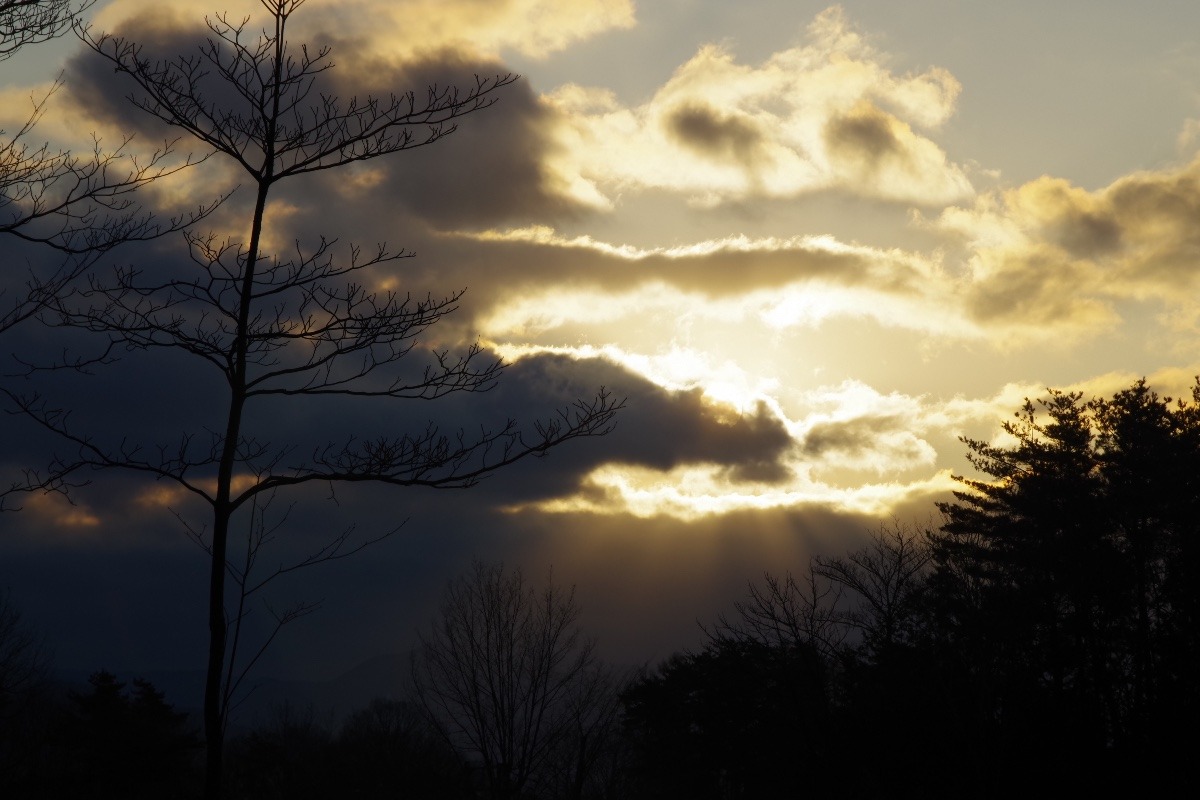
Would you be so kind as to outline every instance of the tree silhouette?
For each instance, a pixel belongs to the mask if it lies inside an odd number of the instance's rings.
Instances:
[[[230,737],[228,763],[230,796],[271,800],[303,800],[307,798],[373,798],[400,796],[417,800],[465,800],[477,797],[467,765],[430,724],[418,705],[411,702],[379,698],[350,714],[337,729],[314,713],[312,707],[285,703],[273,707],[268,717],[249,731]]]
[[[6,588],[0,591],[0,794],[16,792],[36,769],[35,756],[45,737],[44,691],[48,683],[49,654],[42,642],[42,637],[22,619],[20,610]]]
[[[89,692],[69,692],[69,707],[59,726],[58,738],[61,747],[54,773],[42,776],[53,788],[51,795],[90,797],[156,798],[190,796],[195,786],[194,761],[199,749],[199,742],[184,713],[175,711],[153,685],[146,680],[134,679],[132,692],[111,673],[102,670],[89,677]]]
[[[677,654],[630,686],[622,697],[633,754],[634,797],[709,800],[793,796],[804,790],[818,792],[832,788],[830,758],[837,750],[831,726],[832,696],[827,665],[810,644],[781,645],[718,634],[697,652]]]
[[[283,800],[290,798],[304,800],[340,796],[333,774],[332,733],[328,724],[320,719],[311,705],[285,703],[272,707],[269,719],[231,744],[229,777],[233,796]]]
[[[697,796],[750,797],[788,792],[789,780],[764,753],[774,753],[781,762],[802,758],[822,765],[821,774],[840,770],[849,774],[836,786],[855,795],[920,796],[925,782],[910,777],[905,789],[895,785],[894,776],[908,772],[920,759],[920,750],[945,720],[937,714],[937,666],[924,644],[928,634],[927,581],[931,553],[924,531],[895,521],[869,532],[843,555],[812,555],[805,572],[778,577],[769,573],[749,586],[749,598],[734,604],[734,615],[719,617],[702,652],[675,657],[626,696],[627,710],[636,731],[641,769],[657,789],[642,787],[648,796],[658,796],[683,779],[659,763],[676,761],[680,756],[655,752],[658,737],[668,738],[667,747],[708,752],[695,758],[701,776],[692,787]],[[870,768],[842,755],[849,747],[870,753]],[[726,741],[729,731],[753,731],[754,744]],[[739,757],[722,761],[722,752],[741,752],[745,746],[749,767]],[[762,719],[752,724],[737,717],[744,707]],[[716,707],[726,708],[717,720],[699,721],[699,715],[717,713]],[[665,796],[689,796],[689,790],[671,789]],[[727,785],[718,792],[716,764]],[[725,697],[737,697],[734,710],[724,707]],[[678,739],[705,733],[692,745]]]
[[[870,532],[866,543],[844,556],[814,556],[810,569],[814,576],[824,578],[844,596],[850,608],[837,619],[861,635],[863,647],[871,654],[911,641],[922,623],[921,605],[931,555],[924,533],[895,522]]]
[[[616,696],[606,671],[576,626],[579,610],[572,590],[564,592],[550,580],[539,590],[528,584],[519,570],[507,574],[503,566],[475,563],[470,572],[448,586],[439,619],[422,639],[412,667],[418,700],[452,745],[481,764],[489,796],[495,800],[514,800],[545,784],[554,785],[556,797],[579,798],[590,768],[615,716]]]
[[[219,796],[227,692],[227,627],[236,613],[227,612],[230,529],[236,513],[269,494],[320,482],[463,488],[504,467],[572,440],[607,433],[621,404],[604,391],[524,430],[512,419],[499,428],[445,433],[432,423],[412,433],[326,443],[304,458],[290,442],[270,442],[249,429],[248,408],[307,400],[436,400],[454,394],[488,391],[504,367],[475,344],[458,356],[437,350],[426,365],[413,370],[408,361],[422,335],[456,309],[461,293],[423,298],[368,289],[369,270],[411,255],[382,245],[367,252],[354,245],[336,254],[335,241],[319,237],[310,247],[298,242],[292,257],[271,257],[263,250],[269,195],[281,182],[429,145],[454,131],[456,119],[488,107],[515,76],[478,77],[467,89],[432,85],[426,93],[343,99],[322,90],[322,80],[332,65],[327,47],[291,46],[286,27],[304,0],[262,0],[267,22],[255,37],[248,19],[236,22],[221,14],[207,20],[209,37],[196,53],[155,61],[135,41],[83,29],[81,38],[131,82],[133,105],[240,169],[255,198],[245,223],[246,240],[186,231],[191,263],[181,270],[121,268],[56,304],[57,324],[103,336],[113,352],[169,352],[204,368],[226,395],[219,421],[179,420],[184,435],[175,443],[107,443],[70,425],[67,412],[36,395],[7,394],[26,415],[75,446],[31,481],[33,487],[66,489],[90,470],[118,469],[170,482],[208,506],[207,521],[194,527],[210,557],[209,640],[204,715],[207,756],[206,797]],[[345,553],[344,540],[335,539],[326,556]]]
[[[350,715],[341,726],[336,741],[339,795],[345,797],[378,797],[400,793],[407,797],[434,800],[473,797],[467,765],[430,724],[418,703],[407,701],[377,699]]]
[[[0,719],[3,719],[7,707],[33,688],[44,678],[48,665],[48,656],[39,636],[23,622],[21,612],[11,600],[9,593],[6,589],[0,592]]]
[[[933,600],[937,609],[937,634],[961,655],[978,689],[974,701],[984,710],[982,733],[995,742],[1002,758],[1057,777],[1127,766],[1181,746],[1167,731],[1196,710],[1197,638],[1193,615],[1197,596],[1193,559],[1197,530],[1194,476],[1200,466],[1199,383],[1190,403],[1158,397],[1143,380],[1107,399],[1085,401],[1079,393],[1053,392],[1036,403],[1029,400],[1003,428],[1016,442],[1005,447],[967,439],[973,464],[989,478],[966,479],[954,502],[941,505],[948,520],[934,539]]]
[[[93,4],[96,0],[82,0],[78,2],[71,0],[0,0],[0,62],[9,59],[24,46],[48,41],[62,35],[79,15]]]
[[[16,260],[5,265],[4,285],[0,285],[0,332],[40,312],[91,267],[99,256],[122,243],[153,238],[178,230],[212,212],[216,202],[201,207],[195,212],[160,221],[142,209],[132,196],[138,188],[190,166],[195,160],[171,161],[174,142],[165,142],[157,150],[139,155],[133,150],[132,137],[127,137],[115,147],[106,148],[101,140],[94,137],[92,151],[83,155],[33,140],[35,129],[53,95],[62,87],[58,80],[44,96],[31,98],[32,110],[15,132],[0,130],[0,236],[45,246],[60,253],[63,261],[51,270],[30,268],[20,284],[15,274]],[[0,64],[23,48],[57,38],[75,25],[95,0],[0,0]]]

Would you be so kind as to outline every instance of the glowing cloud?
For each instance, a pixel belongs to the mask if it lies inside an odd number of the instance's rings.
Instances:
[[[1117,302],[1155,300],[1168,310],[1162,321],[1189,329],[1200,313],[1195,291],[1200,287],[1200,236],[1194,222],[1200,214],[1200,158],[1180,167],[1130,174],[1097,191],[1088,191],[1059,178],[1043,177],[1012,189],[982,195],[970,206],[945,209],[931,226],[961,235],[970,246],[968,292],[965,298],[967,312],[984,326],[1024,337],[1077,336],[1116,324],[1121,318]]]
[[[589,236],[563,237],[545,225],[525,228],[454,235],[484,242],[528,243],[538,248],[538,259],[567,258],[572,251],[600,254],[609,269],[588,271],[588,278],[548,288],[516,287],[499,293],[477,322],[483,335],[492,341],[514,343],[520,339],[571,341],[577,336],[629,345],[632,328],[660,327],[670,339],[701,321],[709,328],[737,327],[737,342],[755,334],[766,338],[799,327],[815,328],[834,318],[868,319],[880,325],[959,339],[980,339],[987,333],[962,313],[958,280],[943,267],[940,255],[927,256],[895,249],[886,250],[841,242],[830,236],[800,236],[787,238],[735,236],[669,247],[643,248],[600,241]],[[624,268],[624,262],[640,264],[637,270]]]
[[[639,518],[670,517],[686,521],[741,511],[818,506],[831,507],[843,512],[885,515],[896,506],[915,498],[949,491],[956,485],[946,470],[929,478],[910,482],[868,483],[849,488],[837,488],[802,476],[782,487],[749,483],[731,484],[725,471],[713,466],[682,467],[666,472],[622,465],[608,465],[589,473],[578,495],[507,508],[510,513],[532,508],[547,513],[565,513],[628,514]]]
[[[634,23],[634,8],[631,0],[577,0],[567,4],[552,0],[502,0],[483,5],[477,0],[343,0],[320,3],[314,0],[295,16],[296,33],[315,38],[317,34],[356,39],[357,56],[400,58],[446,49],[493,57],[508,48],[533,57],[544,57],[605,30],[631,27]],[[115,29],[120,21],[132,17],[169,17],[193,22],[210,9],[182,0],[114,0],[96,18],[100,29]],[[254,25],[263,13],[259,0],[228,0],[218,5],[233,22],[248,16]]]
[[[32,519],[31,528],[40,524],[70,536],[101,527],[102,520],[98,513],[87,506],[74,504],[61,494],[47,493],[31,496],[24,504],[22,513],[29,515]]]
[[[686,194],[695,205],[710,206],[751,197],[788,198],[819,190],[835,189],[896,202],[943,205],[972,195],[972,187],[962,168],[949,162],[944,151],[914,128],[934,129],[951,115],[960,86],[945,69],[899,76],[885,68],[884,59],[852,27],[837,6],[822,12],[809,27],[806,43],[775,54],[758,66],[742,65],[722,46],[706,45],[644,104],[633,108],[622,106],[611,92],[575,85],[563,86],[545,98],[562,114],[561,151],[550,159],[562,185],[572,187],[576,200],[607,208],[616,192],[629,189],[665,189]]]

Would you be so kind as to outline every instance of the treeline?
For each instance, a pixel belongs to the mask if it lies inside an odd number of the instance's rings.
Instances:
[[[195,770],[200,739],[187,714],[175,711],[151,683],[137,679],[129,686],[104,670],[91,675],[87,689],[79,691],[58,686],[42,675],[15,691],[0,692],[0,796],[7,798],[127,798],[131,800],[193,796],[198,774]],[[0,667],[0,689],[8,675]]]
[[[984,477],[964,480],[953,501],[938,505],[945,521],[934,531],[883,528],[843,558],[815,558],[801,575],[766,576],[728,618],[716,622],[700,652],[680,654],[633,684],[622,697],[636,783],[640,797],[745,798],[798,795],[801,791],[825,790],[853,797],[996,797],[1126,791],[1145,797],[1193,774],[1200,687],[1200,385],[1189,403],[1159,397],[1141,381],[1109,398],[1086,401],[1079,393],[1052,392],[1043,402],[1028,402],[1004,425],[1006,444],[966,440],[972,463]]]
[[[1107,400],[1060,392],[1024,406],[1006,424],[1002,444],[965,440],[980,478],[962,479],[962,490],[941,506],[942,524],[925,531],[897,523],[874,531],[841,557],[818,556],[793,573],[765,575],[727,615],[710,623],[704,645],[632,674],[605,665],[578,629],[574,593],[496,565],[479,564],[448,588],[440,615],[423,636],[412,663],[412,697],[403,701],[378,701],[335,727],[294,709],[281,709],[274,720],[228,744],[227,796],[237,798],[488,798],[492,800],[747,799],[829,793],[845,797],[999,797],[1130,793],[1151,797],[1191,774],[1200,699],[1200,398],[1174,403],[1139,382]],[[72,695],[69,710],[76,734],[57,733],[53,779],[76,788],[73,796],[154,796],[129,783],[116,795],[78,790],[71,775],[111,781],[133,773],[160,787],[199,787],[201,755],[194,730],[146,684],[124,693],[110,676],[97,677],[91,695]],[[62,767],[81,730],[112,743]],[[32,738],[0,738],[8,771],[13,753]],[[119,709],[106,736],[94,723],[99,709]],[[129,745],[152,729],[139,757]]]

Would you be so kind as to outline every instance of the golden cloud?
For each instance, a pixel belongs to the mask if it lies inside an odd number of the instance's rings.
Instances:
[[[22,514],[30,516],[30,527],[43,526],[68,535],[80,534],[98,528],[103,521],[98,513],[87,505],[71,501],[61,494],[53,493],[31,495],[23,504]]]
[[[736,342],[756,335],[768,339],[798,328],[816,328],[834,318],[864,318],[881,326],[958,339],[980,339],[987,333],[963,314],[957,278],[947,272],[939,256],[846,243],[829,236],[762,237],[735,236],[667,247],[644,248],[601,241],[589,236],[563,237],[545,225],[526,228],[455,234],[457,238],[521,246],[520,263],[559,262],[569,254],[572,263],[596,263],[581,271],[588,277],[545,288],[525,285],[511,286],[498,292],[477,319],[480,332],[493,342],[514,344],[533,338],[544,344],[578,341],[602,341],[635,347],[647,327],[661,327],[668,339],[696,321],[716,330],[736,326]]]
[[[1096,191],[1086,190],[1060,178],[1042,177],[1018,187],[978,197],[972,206],[946,209],[932,225],[964,236],[971,251],[965,299],[969,316],[990,329],[1005,329],[1018,338],[1075,338],[1120,322],[1120,302],[1155,300],[1167,310],[1166,320],[1193,320],[1200,311],[1195,294],[1200,285],[1200,230],[1194,223],[1200,216],[1200,162],[1199,158],[1181,166],[1127,175]]]
[[[563,185],[575,187],[576,199],[603,208],[620,190],[660,188],[683,193],[695,204],[709,206],[750,197],[787,198],[830,188],[901,203],[944,205],[970,196],[974,191],[962,168],[950,162],[938,146],[914,128],[935,128],[951,115],[960,86],[948,72],[936,68],[920,74],[896,75],[884,66],[885,56],[872,48],[852,27],[839,7],[822,12],[809,27],[806,43],[775,54],[758,66],[740,65],[726,48],[708,44],[677,70],[646,104],[624,108],[609,91],[569,85],[550,93],[545,100],[561,113],[560,152],[550,160]]]
[[[505,508],[511,513],[529,510],[552,513],[628,514],[639,518],[668,517],[686,521],[747,511],[826,506],[840,512],[885,516],[898,506],[918,498],[946,492],[957,487],[947,471],[940,471],[931,477],[909,482],[868,483],[848,488],[838,488],[800,475],[793,481],[781,486],[750,483],[730,483],[727,471],[715,466],[681,466],[667,472],[623,465],[604,465],[587,476],[580,491],[574,495]]]
[[[356,55],[405,59],[446,48],[493,58],[507,48],[532,57],[544,57],[606,30],[631,27],[635,22],[633,0],[578,0],[568,3],[548,0],[340,0],[333,3],[310,0],[289,24],[298,40],[331,37],[356,39]],[[190,0],[114,0],[97,15],[97,28],[117,31],[122,21],[133,17],[198,23],[202,15],[222,11],[233,23],[249,17],[251,32],[262,27],[265,12],[259,0],[223,0],[216,8],[198,7]]]

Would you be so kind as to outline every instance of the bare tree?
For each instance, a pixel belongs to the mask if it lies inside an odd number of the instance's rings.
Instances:
[[[712,639],[750,640],[773,647],[789,647],[797,644],[810,645],[829,660],[844,652],[846,647],[863,645],[872,650],[911,640],[921,619],[920,606],[927,576],[932,567],[931,553],[926,534],[896,521],[870,532],[865,543],[842,556],[811,556],[807,570],[798,580],[790,571],[782,578],[766,573],[761,584],[750,583],[748,600],[736,602],[734,619],[722,616],[709,634]]]
[[[47,653],[40,637],[23,622],[20,611],[11,600],[8,591],[0,591],[0,720],[6,707],[16,698],[34,688],[45,674],[48,666]]]
[[[24,46],[48,41],[62,35],[79,16],[84,11],[94,4],[94,0],[0,0],[0,62],[7,60]]]
[[[9,797],[29,796],[36,781],[54,717],[55,705],[50,698],[48,675],[50,662],[50,654],[40,634],[24,620],[8,589],[0,589],[0,796]]]
[[[925,534],[897,521],[871,532],[866,543],[845,556],[835,557],[815,556],[811,568],[813,573],[850,591],[854,602],[844,617],[845,622],[861,633],[867,646],[876,649],[908,641],[915,632],[914,628],[920,618],[918,605],[921,599],[925,579],[931,567],[931,551]]]
[[[520,798],[527,789],[544,782],[556,786],[555,796],[578,797],[601,749],[617,708],[615,686],[595,655],[592,642],[584,639],[575,624],[580,610],[574,600],[574,590],[564,591],[549,578],[540,590],[528,584],[520,571],[476,562],[468,573],[448,586],[438,622],[421,639],[419,651],[413,655],[413,678],[419,700],[451,744],[480,763],[490,797],[497,800]]]
[[[750,640],[772,647],[790,647],[796,645],[812,645],[822,656],[831,657],[837,654],[846,639],[846,630],[841,624],[842,612],[840,608],[843,590],[840,585],[818,576],[812,569],[810,561],[810,570],[799,580],[789,571],[782,579],[769,573],[764,574],[762,584],[749,583],[749,599],[734,603],[736,618],[732,621],[722,614],[713,630],[706,630],[711,640]]]
[[[626,779],[627,754],[622,734],[621,693],[632,677],[632,673],[621,673],[605,663],[598,661],[582,675],[568,701],[566,716],[570,724],[568,735],[560,737],[556,753],[549,762],[545,777],[537,783],[543,790],[542,796],[571,800],[619,797]]]
[[[61,88],[61,78],[44,95],[31,97],[31,111],[14,133],[0,129],[0,235],[49,247],[61,254],[61,262],[51,269],[29,268],[22,282],[13,274],[15,263],[6,264],[5,286],[0,287],[0,332],[40,312],[90,268],[99,255],[124,242],[150,239],[180,229],[210,213],[216,202],[189,213],[159,221],[132,198],[136,189],[194,164],[192,157],[172,160],[172,141],[141,155],[134,151],[131,137],[124,138],[115,148],[106,148],[99,137],[93,137],[91,150],[83,155],[34,140],[34,132],[52,96]],[[72,27],[95,0],[0,0],[0,63],[8,59],[25,46],[55,39]]]
[[[206,521],[196,527],[210,557],[208,621],[209,643],[204,709],[207,755],[206,797],[219,797],[227,674],[229,612],[227,586],[231,522],[260,496],[317,483],[371,483],[442,488],[468,488],[492,472],[576,438],[607,434],[621,405],[604,391],[526,429],[510,419],[499,428],[445,432],[432,422],[419,430],[376,438],[350,438],[318,447],[305,458],[291,442],[273,442],[250,429],[246,411],[253,406],[333,397],[347,401],[437,400],[452,394],[485,392],[494,386],[504,366],[475,344],[458,356],[436,350],[423,368],[412,369],[407,362],[423,333],[455,310],[462,293],[422,298],[368,289],[367,271],[412,255],[381,246],[366,252],[354,245],[335,253],[336,240],[320,238],[308,248],[298,241],[291,257],[267,255],[262,249],[269,194],[283,181],[432,144],[454,131],[456,119],[488,107],[516,76],[477,77],[470,87],[431,86],[427,93],[343,99],[321,90],[322,75],[333,66],[327,48],[291,47],[286,36],[288,23],[305,0],[261,0],[268,21],[260,33],[221,14],[207,20],[209,37],[194,54],[154,61],[136,41],[82,29],[83,40],[133,83],[132,104],[240,168],[255,200],[245,223],[246,240],[190,231],[185,234],[191,260],[186,270],[122,268],[55,304],[56,324],[104,336],[112,352],[166,351],[212,371],[225,398],[220,420],[212,426],[182,419],[177,428],[189,432],[173,443],[107,443],[69,424],[67,411],[38,396],[5,392],[23,413],[74,446],[29,480],[27,488],[66,489],[84,479],[87,470],[118,469],[173,483],[207,506]]]
[[[253,669],[286,626],[320,609],[322,600],[297,600],[281,606],[266,597],[264,592],[279,579],[317,565],[349,557],[395,533],[398,527],[366,539],[355,539],[355,525],[350,525],[301,556],[287,560],[264,563],[272,546],[287,529],[295,503],[274,517],[270,513],[276,492],[251,498],[248,510],[244,535],[239,541],[231,534],[225,573],[232,584],[227,604],[226,625],[227,648],[220,702],[220,714],[223,725],[222,735],[228,732],[231,716],[257,687],[246,683]],[[188,535],[211,559],[212,546],[203,529],[195,527],[183,514],[176,514]],[[256,610],[265,612],[271,619],[257,641],[248,641],[247,622]]]

